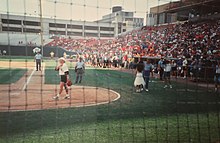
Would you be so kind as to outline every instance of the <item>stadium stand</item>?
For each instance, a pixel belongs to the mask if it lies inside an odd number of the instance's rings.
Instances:
[[[31,46],[40,46],[41,44],[41,38],[39,34],[23,33],[11,33],[1,32],[0,35],[0,45],[5,45],[22,46],[28,45]],[[53,40],[49,38],[49,36],[45,35],[43,36],[44,42],[44,44],[46,44],[52,41]]]

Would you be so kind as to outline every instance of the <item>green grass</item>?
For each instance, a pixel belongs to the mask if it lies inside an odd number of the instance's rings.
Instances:
[[[39,142],[43,143],[60,142],[77,142],[91,143],[96,142],[101,143],[110,142],[108,143],[129,142],[157,142],[161,143],[166,142],[203,142],[205,143],[220,140],[219,104],[214,104],[220,101],[219,97],[212,91],[193,86],[185,85],[173,82],[173,89],[163,89],[163,83],[158,81],[150,83],[149,92],[144,92],[140,94],[134,92],[133,82],[134,80],[134,75],[117,71],[93,69],[87,69],[83,81],[81,85],[102,87],[112,89],[120,93],[122,97],[117,101],[104,105],[89,107],[75,108],[59,109],[39,111],[17,112],[0,113],[0,143],[13,142],[17,143],[24,142]],[[59,78],[53,68],[55,64],[50,62],[51,66],[47,66],[45,80],[45,84],[59,84]],[[178,102],[198,102],[198,104],[181,104]],[[75,77],[72,67],[70,71],[73,82]],[[190,89],[188,90],[180,90],[182,89]],[[210,101],[212,104],[208,104]]]
[[[0,84],[5,84],[14,83],[20,79],[25,73],[27,70],[25,69],[8,69],[0,68]]]
[[[33,61],[34,60],[34,56],[0,56],[0,61],[14,61],[18,62]]]

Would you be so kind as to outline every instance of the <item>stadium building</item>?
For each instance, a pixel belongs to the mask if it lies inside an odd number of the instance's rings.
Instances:
[[[134,29],[138,27],[142,27],[144,22],[144,18],[140,18],[134,17],[134,12],[132,12],[124,11],[121,6],[116,6],[112,8],[112,13],[108,14],[103,16],[101,20],[98,20],[98,22],[104,23],[115,24],[115,34],[117,35],[124,32],[133,30]]]
[[[117,35],[114,31],[115,31],[115,27],[113,23],[95,22],[80,21],[66,20],[56,19],[46,18],[42,18],[43,23],[41,28],[40,18],[38,17],[24,16],[14,15],[0,14],[0,44],[3,45],[7,45],[9,41],[10,41],[10,45],[16,45],[24,39],[24,37],[28,38],[27,42],[28,41],[29,41],[33,44],[40,45],[40,33],[42,28],[43,30],[44,40],[48,40],[50,37],[55,36],[66,36],[75,38],[80,37],[80,38],[84,37],[85,38],[89,37],[100,38],[112,38]],[[11,35],[10,36],[10,40],[8,38],[7,34]],[[29,36],[25,36],[25,34],[27,35]]]
[[[184,21],[189,20],[194,21],[206,19],[220,18],[220,8],[219,10],[220,1],[218,0],[179,0],[181,1],[166,3],[168,4],[159,5],[155,7],[150,8],[150,12],[151,13],[147,14],[147,22],[146,22],[148,26],[156,25],[160,24],[171,23],[179,21]]]

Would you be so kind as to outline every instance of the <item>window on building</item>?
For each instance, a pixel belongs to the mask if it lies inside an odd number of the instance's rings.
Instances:
[[[76,32],[68,31],[67,34],[69,36],[82,36],[82,32]]]
[[[112,27],[100,27],[100,31],[114,31],[114,28]]]
[[[65,24],[53,23],[49,23],[49,27],[61,28],[65,28]]]
[[[125,16],[129,16],[129,12],[125,12]]]
[[[25,28],[24,27],[23,32],[32,33],[40,33],[41,30],[39,29],[33,29],[29,28]]]
[[[101,33],[100,36],[101,37],[114,37],[114,34],[105,34]]]
[[[17,20],[9,19],[2,19],[2,23],[7,24],[16,24],[21,25],[21,20]]]
[[[85,36],[88,37],[98,37],[98,34],[96,33],[85,33]]]
[[[22,32],[22,28],[14,27],[4,27],[3,25],[2,30],[2,31],[6,31],[17,32]]]
[[[82,29],[84,27],[81,25],[73,25],[69,24],[68,23],[67,28],[72,29]]]
[[[123,29],[123,32],[126,32],[126,29]]]
[[[65,35],[65,31],[61,31],[53,30],[49,30],[49,34],[61,35]]]
[[[125,18],[125,21],[133,21],[133,18]]]
[[[23,21],[24,26],[25,25],[36,26],[40,26],[40,22],[30,21]]]
[[[85,26],[84,29],[87,30],[98,30],[98,27],[96,26]]]

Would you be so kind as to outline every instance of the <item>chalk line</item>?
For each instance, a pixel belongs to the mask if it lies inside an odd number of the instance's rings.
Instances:
[[[28,78],[26,83],[24,85],[22,89],[23,92],[27,87],[27,86],[29,83],[32,77],[35,72],[34,68],[31,74]]]

